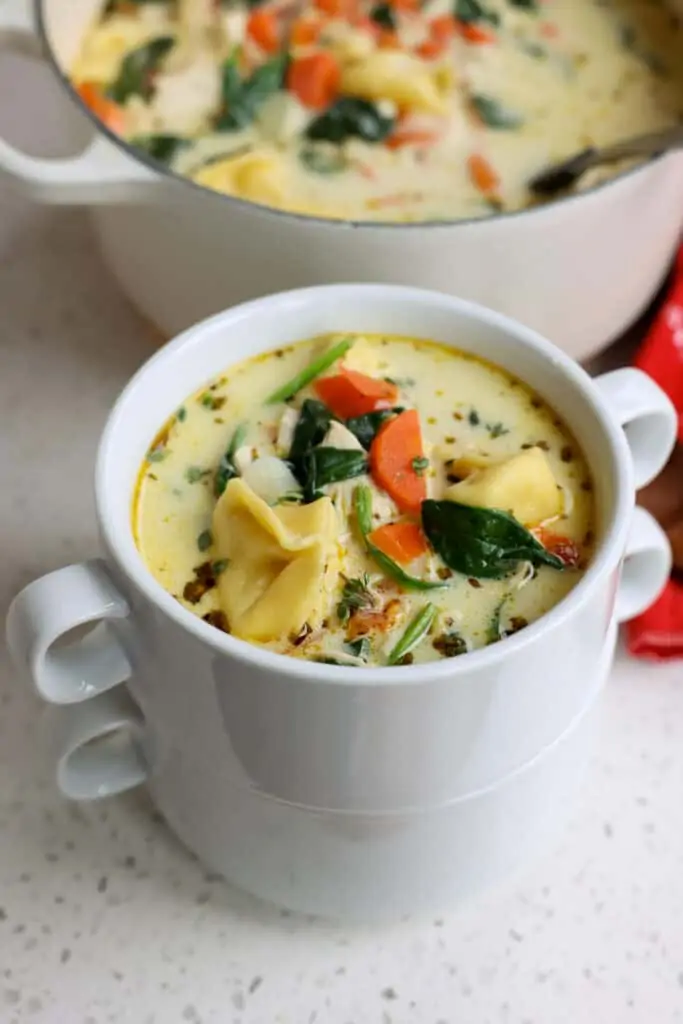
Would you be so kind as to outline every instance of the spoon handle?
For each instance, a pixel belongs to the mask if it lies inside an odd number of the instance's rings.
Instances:
[[[647,134],[595,150],[590,156],[586,154],[585,170],[606,163],[628,158],[642,156],[651,156],[669,150],[683,147],[683,124],[665,130]]]

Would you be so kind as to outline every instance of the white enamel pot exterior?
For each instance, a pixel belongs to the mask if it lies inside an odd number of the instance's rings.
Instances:
[[[478,301],[532,326],[579,360],[590,356],[622,332],[645,307],[666,272],[683,226],[683,154],[672,154],[586,194],[531,211],[477,221],[434,225],[358,225],[296,217],[209,192],[151,167],[93,121],[93,145],[81,156],[64,162],[32,159],[0,140],[0,171],[41,202],[90,205],[105,257],[120,284],[141,311],[169,337],[224,307],[274,291],[316,284],[364,280],[428,287]],[[96,0],[37,0],[33,17],[27,0],[0,0],[0,34],[9,44],[25,46],[39,38],[84,117],[89,116],[58,69],[68,67],[97,5]]]
[[[634,490],[661,470],[675,441],[676,417],[667,397],[638,370],[620,370],[593,382],[575,363],[537,335],[500,315],[440,294],[389,286],[341,285],[281,294],[231,309],[189,330],[158,353],[127,386],[111,415],[100,446],[96,476],[97,509],[106,552],[105,560],[58,571],[32,584],[16,598],[8,617],[8,641],[17,664],[66,721],[58,779],[65,794],[80,800],[117,792],[147,779],[154,798],[178,834],[214,868],[255,893],[299,909],[334,916],[386,916],[453,902],[522,861],[566,812],[588,754],[591,710],[611,662],[616,621],[635,615],[652,601],[667,579],[671,562],[666,538],[646,512],[634,508]],[[213,629],[183,608],[147,572],[135,546],[129,513],[139,466],[159,427],[190,393],[234,361],[329,330],[391,332],[442,340],[501,364],[529,383],[571,424],[595,474],[598,547],[594,562],[572,593],[549,614],[517,635],[482,651],[429,665],[361,670],[303,662],[261,650]],[[54,643],[74,625],[100,623],[87,639],[66,647]],[[93,743],[115,733],[116,745]]]

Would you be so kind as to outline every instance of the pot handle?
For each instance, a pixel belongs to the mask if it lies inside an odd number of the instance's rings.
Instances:
[[[68,205],[113,203],[136,200],[147,195],[152,187],[158,187],[158,177],[153,171],[122,152],[114,144],[98,133],[90,144],[81,154],[71,158],[49,159],[34,157],[22,152],[0,137],[0,173],[7,177],[29,198],[46,203]],[[32,21],[32,5],[26,0],[0,0],[0,45],[15,52],[42,57],[41,44]]]
[[[642,508],[636,507],[633,512],[616,598],[615,615],[617,622],[622,623],[639,615],[655,602],[669,579],[672,567],[672,555],[669,541],[661,527],[651,514]]]
[[[678,422],[676,410],[667,395],[649,376],[637,368],[627,367],[604,374],[596,378],[594,382],[602,394],[617,421],[623,428],[631,453],[634,471],[635,487],[639,490],[653,480],[661,471],[668,461],[676,441]]]
[[[56,709],[57,755],[57,784],[63,795],[74,801],[88,801],[123,793],[145,782],[150,774],[143,753],[144,721],[137,707],[125,691],[119,690],[101,695],[77,707]]]
[[[129,615],[129,606],[113,585],[100,559],[58,570],[32,582],[19,593],[10,606],[6,626],[8,648],[18,669],[29,676],[40,696],[49,703],[62,705],[79,703],[97,696],[129,679],[133,671],[126,652],[106,620],[123,619]],[[68,634],[75,629],[91,623],[98,623],[82,638],[68,642]]]

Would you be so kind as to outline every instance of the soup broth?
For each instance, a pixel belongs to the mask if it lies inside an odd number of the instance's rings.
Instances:
[[[666,3],[653,0],[391,0],[377,3],[364,0],[230,0],[110,0],[86,39],[70,74],[85,103],[115,132],[151,157],[209,188],[273,207],[315,216],[370,221],[434,221],[482,217],[494,212],[524,209],[532,200],[526,184],[543,167],[585,149],[674,125],[683,118],[683,32],[680,19]],[[585,176],[581,188],[620,170],[614,167]]]
[[[154,442],[142,467],[133,512],[136,541],[150,573],[187,609],[218,628],[282,654],[361,667],[426,662],[462,654],[504,639],[545,614],[577,584],[591,559],[594,543],[593,489],[588,465],[573,436],[544,401],[503,370],[442,344],[393,336],[332,335],[312,339],[242,362],[186,400]]]

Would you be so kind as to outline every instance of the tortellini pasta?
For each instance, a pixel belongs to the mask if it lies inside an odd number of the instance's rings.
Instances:
[[[230,157],[207,164],[194,174],[194,181],[222,192],[235,194],[255,202],[277,206],[283,203],[285,196],[284,170],[281,158],[274,152],[262,150],[247,153],[241,156]]]
[[[343,69],[341,80],[341,89],[343,93],[372,101],[391,100],[400,108],[435,114],[445,114],[448,109],[447,98],[438,86],[434,75],[424,63],[412,55],[394,50],[379,50],[365,59],[352,64]]]
[[[562,497],[549,462],[541,448],[532,447],[500,463],[477,471],[462,481],[448,488],[446,497],[461,504],[499,509],[510,512],[515,518],[527,526],[534,526],[558,516],[562,510]]]
[[[270,507],[240,479],[230,481],[215,508],[213,516],[213,534],[217,550],[227,565],[218,582],[220,602],[233,634],[244,639],[264,642],[296,634],[306,625],[318,625],[324,616],[329,598],[327,581],[336,574],[336,558],[337,518],[331,501],[327,496],[307,505]]]

